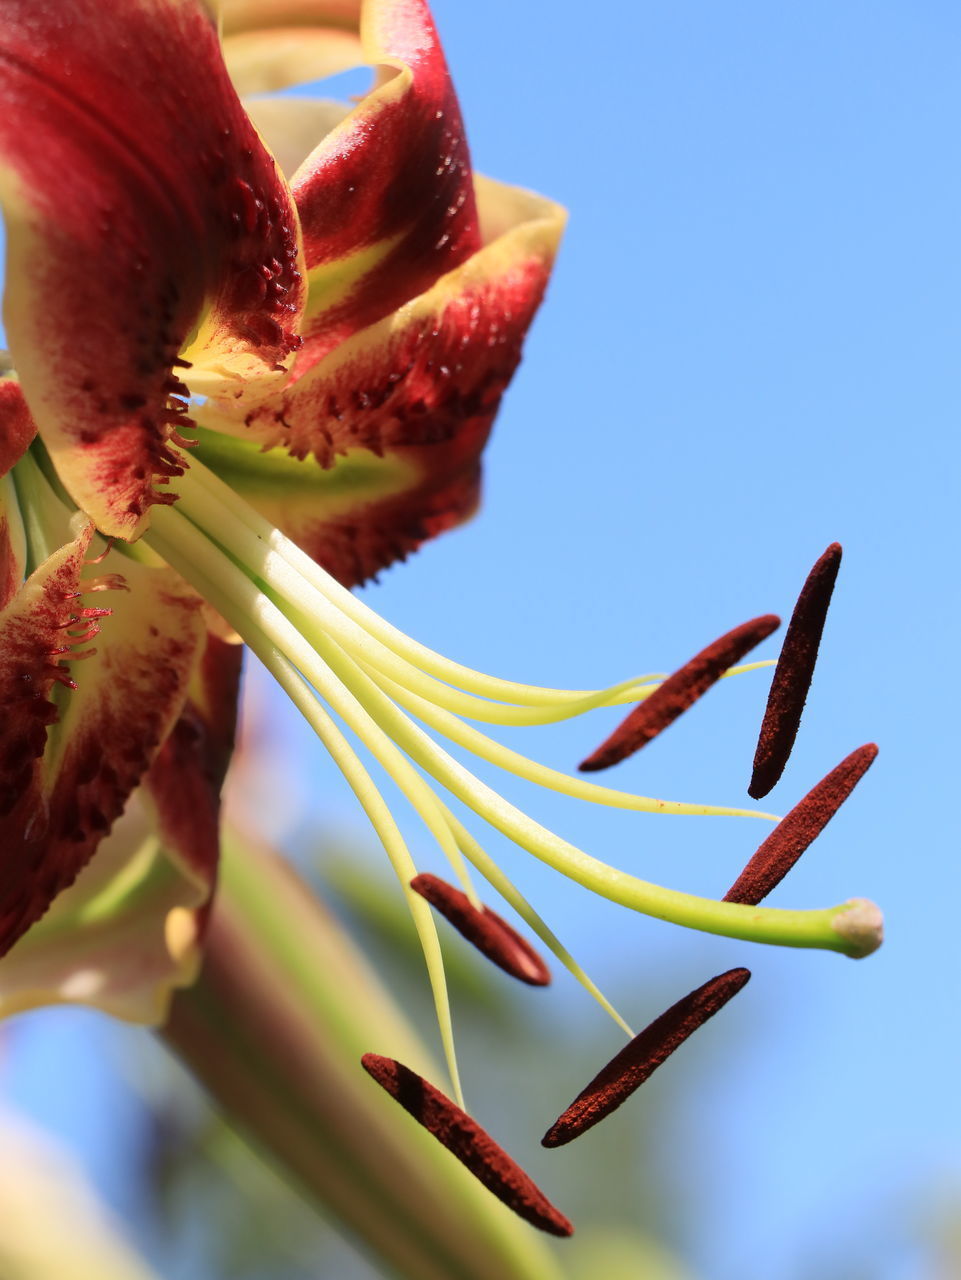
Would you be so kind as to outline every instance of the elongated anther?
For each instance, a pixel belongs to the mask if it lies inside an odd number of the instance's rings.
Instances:
[[[725,1005],[750,979],[750,971],[745,968],[734,968],[708,981],[676,1003],[641,1032],[605,1066],[558,1119],[541,1141],[543,1146],[551,1148],[566,1144],[595,1125],[619,1107],[687,1038]]]
[[[644,746],[683,713],[719,679],[730,666],[734,665],[780,625],[780,619],[773,615],[764,615],[740,625],[713,642],[670,676],[650,697],[633,709],[616,730],[594,753],[579,765],[581,771],[599,771],[620,762]]]
[[[800,593],[787,629],[774,674],[759,735],[748,793],[755,800],[767,795],[779,780],[792,750],[813,675],[826,617],[842,557],[842,547],[835,541],[825,551],[812,568]]]
[[[878,755],[876,744],[866,744],[850,754],[815,786],[781,821],[757,850],[723,900],[748,905],[756,905],[779,883],[834,815]]]
[[[542,986],[550,984],[550,972],[543,960],[524,938],[499,916],[486,907],[478,911],[464,893],[434,875],[423,873],[411,879],[410,886],[437,910],[470,942],[485,956],[509,974],[530,985]]]
[[[547,1199],[530,1178],[502,1148],[469,1116],[430,1083],[396,1060],[368,1052],[362,1057],[362,1065],[372,1078],[467,1168],[493,1194],[527,1222],[553,1235],[571,1236],[574,1226]]]

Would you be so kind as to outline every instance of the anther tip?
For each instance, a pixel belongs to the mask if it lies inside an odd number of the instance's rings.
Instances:
[[[706,982],[670,1007],[610,1060],[554,1123],[541,1140],[541,1146],[551,1149],[568,1143],[598,1123],[622,1105],[676,1049],[744,987],[751,975],[748,969],[738,966]]]
[[[548,986],[551,980],[550,970],[531,944],[490,908],[484,907],[478,911],[463,892],[431,873],[420,873],[410,881],[410,887],[446,918],[461,935],[497,966],[515,978],[532,986]]]
[[[671,674],[646,700],[638,704],[594,752],[577,766],[581,772],[592,772],[607,769],[638,751],[670,725],[693,704],[732,667],[780,626],[780,618],[772,613],[756,617],[728,631]]]

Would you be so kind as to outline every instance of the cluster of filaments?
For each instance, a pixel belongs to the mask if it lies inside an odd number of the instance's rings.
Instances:
[[[603,690],[557,690],[504,681],[456,664],[399,632],[332,578],[201,464],[195,462],[178,484],[178,506],[157,511],[146,543],[192,583],[243,637],[312,726],[362,804],[406,892],[424,950],[443,1028],[448,1022],[441,956],[429,907],[409,886],[418,869],[388,806],[334,716],[356,736],[406,796],[449,861],[471,902],[479,906],[464,863],[469,861],[515,909],[554,954],[627,1030],[626,1025],[541,919],[426,779],[423,773],[519,846],[592,890],[643,912],[715,932],[730,932],[731,908],[647,883],[596,860],[537,823],[472,774],[421,726],[527,781],[596,803],[648,813],[761,816],[756,811],[667,801],[629,794],[545,767],[500,744],[462,718],[508,726],[549,724],[596,708],[643,701],[659,687],[660,676],[642,676]]]

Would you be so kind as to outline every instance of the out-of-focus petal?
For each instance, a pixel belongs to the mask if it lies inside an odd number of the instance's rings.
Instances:
[[[199,599],[173,572],[124,561],[125,591],[116,587],[90,598],[112,611],[97,635],[98,620],[83,614],[99,568],[85,564],[93,527],[87,523],[75,538],[40,565],[0,615],[0,702],[6,710],[0,726],[0,955],[46,912],[53,899],[73,882],[124,807],[180,713],[205,637]]]
[[[59,895],[46,915],[26,933],[0,961],[0,1017],[51,1004],[78,1004],[90,1006],[127,1021],[156,1026],[164,1021],[173,991],[194,981],[199,966],[201,925],[211,890],[209,878],[194,873],[162,846],[156,835],[149,832],[141,806],[134,800],[72,886]]]
[[[57,1003],[84,1003],[127,1021],[156,1026],[165,1021],[173,991],[195,980],[218,864],[220,791],[232,749],[242,649],[211,634],[190,683],[187,703],[126,810],[72,886],[57,897],[48,913],[0,960],[0,1018],[30,1008]]]
[[[18,382],[13,376],[0,376],[0,477],[7,475],[26,450],[36,433],[36,427],[27,408]]]
[[[197,453],[344,583],[358,583],[470,514],[476,505],[482,451],[503,392],[519,360],[523,338],[540,302],[564,221],[563,210],[538,196],[482,180],[477,183],[482,225],[492,238],[484,247],[422,295],[339,346],[270,402],[240,417],[231,402],[209,402],[198,415],[202,424],[305,459],[302,480],[294,479],[294,466],[275,455],[203,440]]]
[[[175,431],[182,422],[182,385],[171,371],[182,351],[208,378],[283,379],[282,364],[294,349],[302,296],[295,213],[286,187],[230,85],[212,18],[200,0],[145,0],[110,7],[99,0],[7,0],[0,36],[0,185],[8,236],[6,318],[11,350],[32,415],[73,498],[110,534],[132,537],[144,527],[151,503],[170,499],[161,486],[183,469]]]
[[[365,62],[359,34],[361,0],[224,0],[222,8],[222,29],[224,56],[234,84],[241,94],[264,93],[332,75]]]
[[[36,1129],[22,1117],[4,1109],[0,1114],[0,1144],[5,1155],[0,1167],[0,1274],[7,1280],[157,1280],[158,1276],[126,1243],[123,1224],[98,1199],[81,1164],[46,1132]]]

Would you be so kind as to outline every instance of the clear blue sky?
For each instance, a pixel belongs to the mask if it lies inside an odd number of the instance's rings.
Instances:
[[[867,1260],[872,1280],[922,1277],[913,1234],[933,1196],[961,1183],[959,1141],[957,745],[958,395],[961,188],[956,160],[961,21],[949,3],[626,3],[584,5],[434,0],[479,170],[546,192],[568,206],[572,219],[552,287],[488,452],[486,499],[479,518],[387,575],[367,596],[389,619],[456,658],[506,675],[579,687],[678,664],[723,630],[762,611],[788,611],[808,567],[832,539],[844,543],[845,560],[797,750],[770,803],[783,812],[855,745],[876,739],[881,757],[847,805],[771,902],[815,907],[864,893],[886,908],[888,942],[866,962],[696,938],[585,899],[514,858],[510,864],[566,940],[602,972],[634,972],[637,1023],[660,1011],[645,999],[646,974],[682,992],[716,970],[744,962],[754,970],[722,1074],[693,1097],[677,1144],[693,1152],[685,1190],[702,1228],[693,1261],[707,1280],[789,1280],[800,1261],[823,1260],[824,1277],[854,1275],[844,1258]],[[731,820],[661,819],[598,812],[512,788],[542,820],[605,859],[682,888],[720,894],[758,841],[761,827]],[[673,798],[743,804],[767,677],[728,682],[610,782]],[[340,825],[363,831],[343,789],[295,726],[290,732],[308,765],[302,785]],[[526,741],[538,758],[569,768],[604,735],[610,715]],[[611,1032],[572,986],[563,1008],[607,1054]]]

